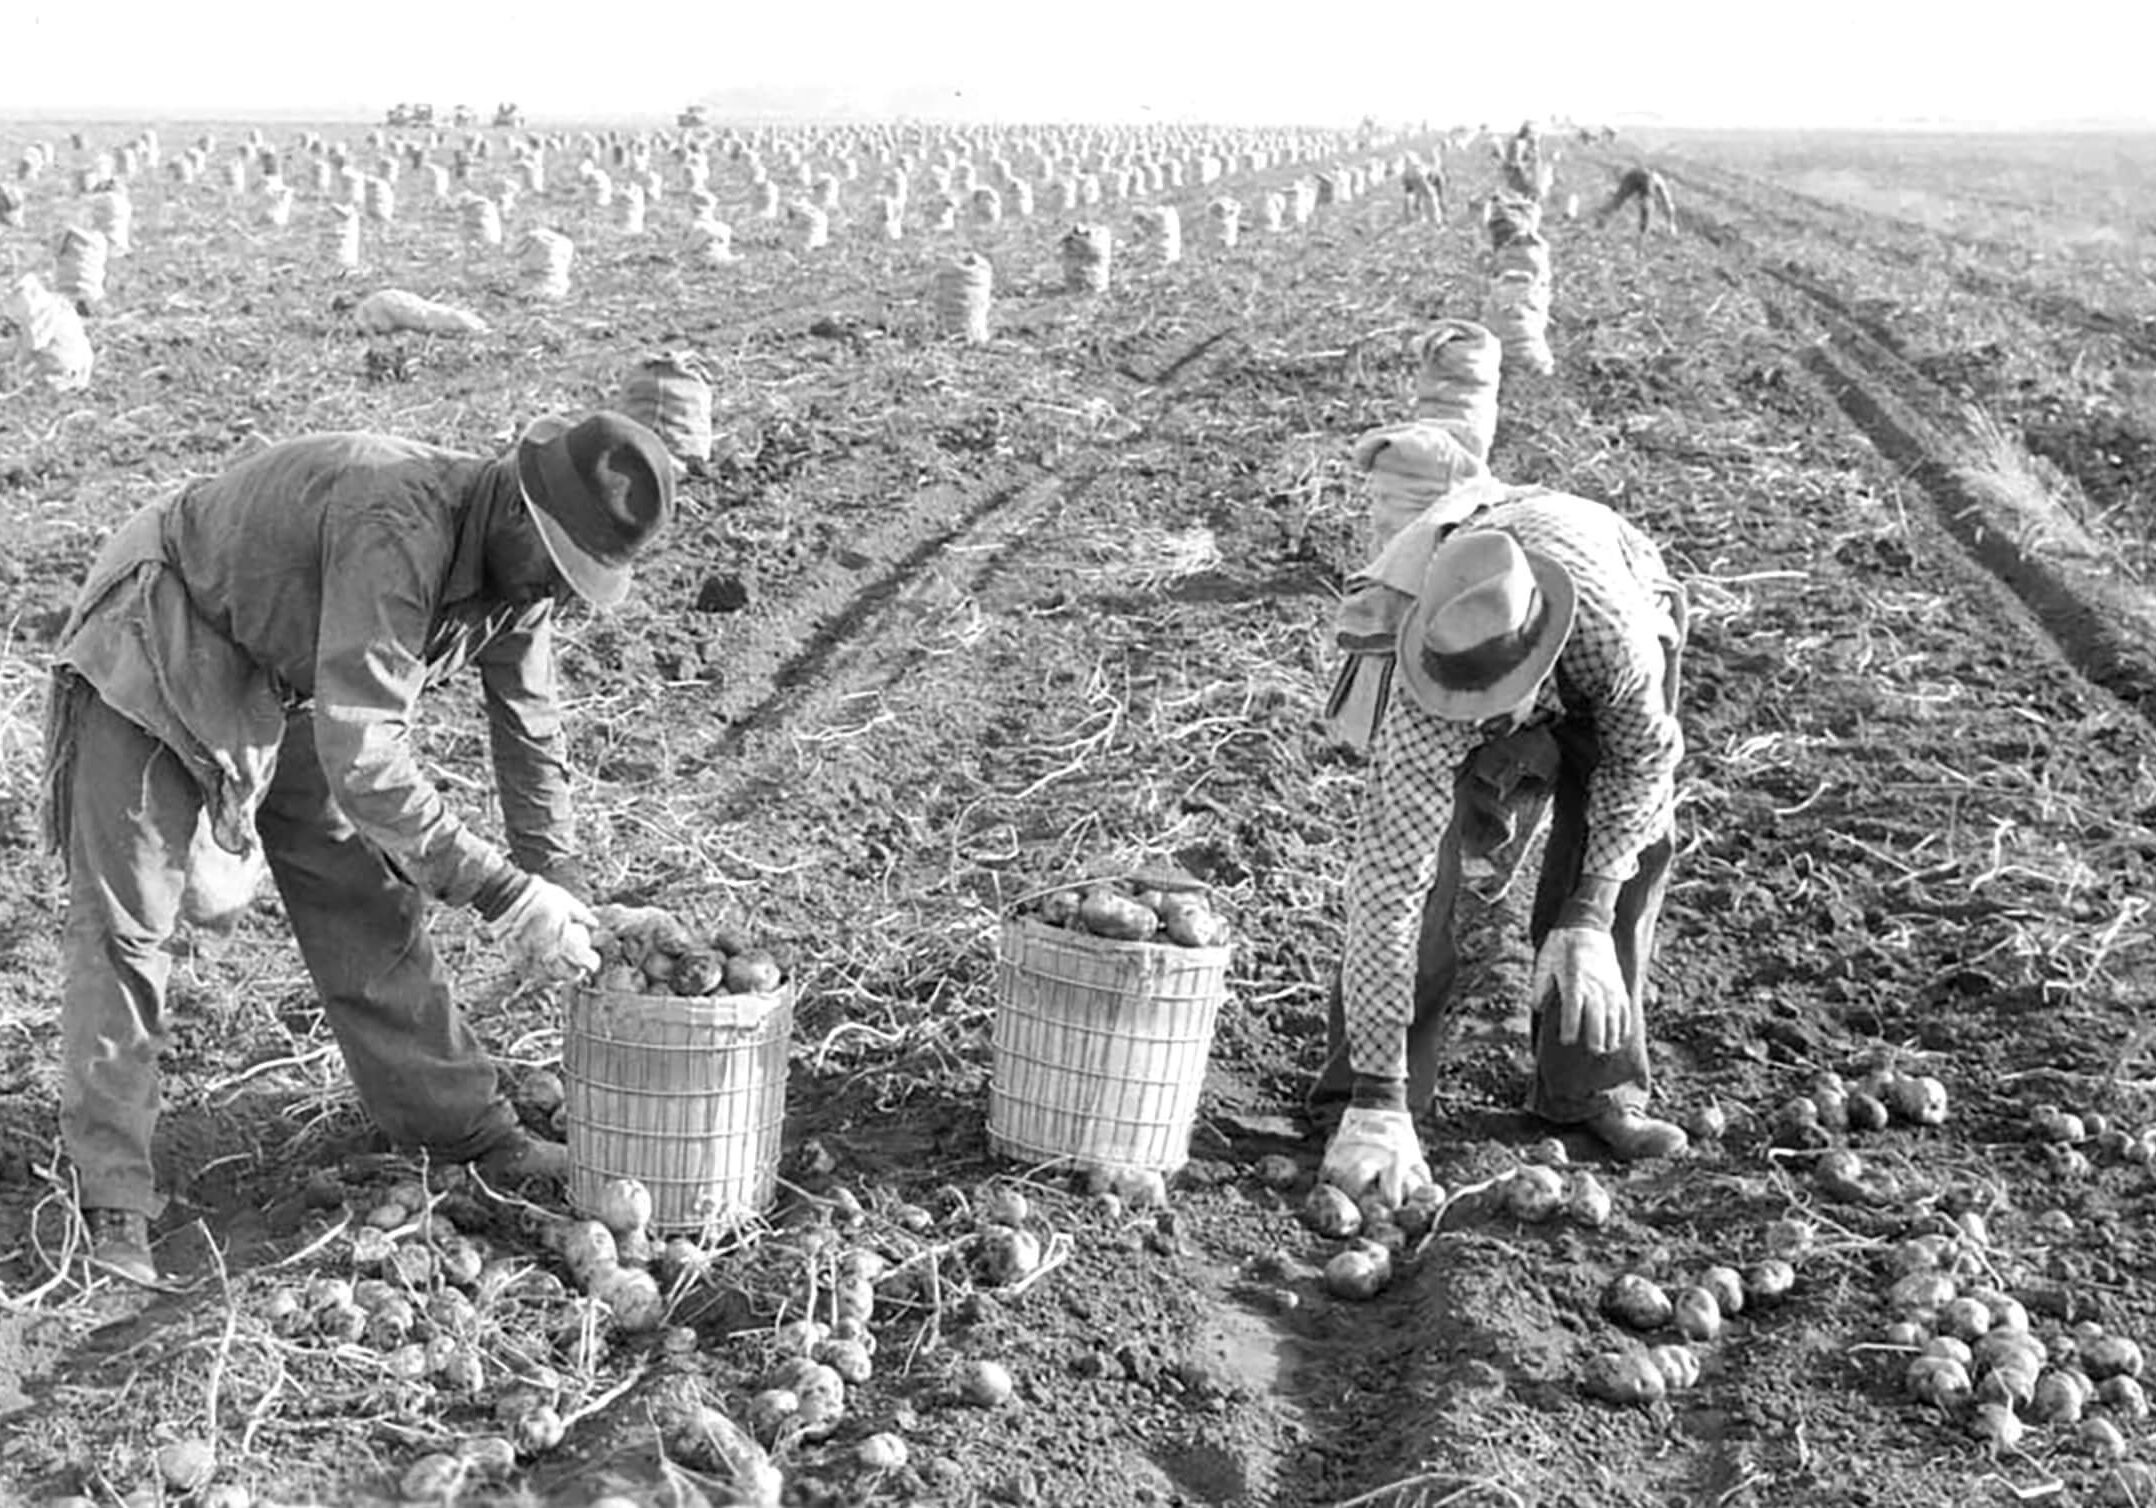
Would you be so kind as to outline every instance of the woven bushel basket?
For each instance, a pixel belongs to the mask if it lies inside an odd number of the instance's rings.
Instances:
[[[1015,1159],[1171,1173],[1183,1166],[1219,1009],[1224,1001],[1231,948],[1113,941],[1023,918],[1005,920],[999,946],[988,1134],[992,1149]]]
[[[642,1181],[653,1197],[652,1228],[662,1232],[699,1232],[723,1227],[766,1209],[773,1198],[781,1139],[794,992],[790,983],[774,994],[683,997],[622,993],[579,984],[570,991],[563,1040],[570,1203],[588,1214],[608,1179],[628,1176]]]

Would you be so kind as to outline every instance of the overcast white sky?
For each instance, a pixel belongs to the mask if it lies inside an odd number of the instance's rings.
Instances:
[[[308,6],[275,0],[9,0],[8,64],[0,115],[87,112],[132,118],[272,113],[373,121],[392,102],[520,103],[533,121],[668,118],[685,102],[732,89],[852,101],[873,115],[884,98],[948,100],[951,114],[1007,119],[1351,122],[1364,115],[1450,124],[1556,114],[1587,120],[1655,116],[1674,124],[1852,124],[1932,117],[2004,125],[2090,118],[2155,123],[2156,1],[1816,0],[1794,5],[1728,0],[1353,0],[1285,6],[1205,0],[754,0],[645,0],[619,5],[514,4],[504,0],[374,0]]]

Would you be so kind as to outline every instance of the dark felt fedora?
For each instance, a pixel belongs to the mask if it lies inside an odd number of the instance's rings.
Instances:
[[[1523,548],[1511,535],[1497,529],[1470,529],[1452,533],[1433,551],[1417,601],[1400,625],[1397,650],[1399,680],[1420,705],[1437,716],[1456,721],[1482,721],[1515,711],[1534,696],[1554,667],[1570,635],[1576,610],[1576,591],[1569,572],[1557,561]]]
[[[557,568],[580,596],[599,607],[617,606],[630,590],[630,562],[670,524],[673,510],[674,467],[664,443],[652,430],[617,412],[600,409],[573,423],[556,416],[541,417],[528,427],[517,446],[516,465],[523,495]]]

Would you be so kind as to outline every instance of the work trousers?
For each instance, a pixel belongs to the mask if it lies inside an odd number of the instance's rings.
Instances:
[[[164,1041],[171,939],[179,918],[189,851],[203,807],[201,792],[175,754],[83,687],[62,692],[81,697],[71,778],[56,797],[68,803],[70,822],[62,1029],[61,1131],[85,1207],[160,1213],[150,1149],[160,1104],[157,1060]],[[464,1022],[426,928],[427,899],[361,836],[335,804],[318,760],[311,716],[302,710],[288,719],[275,777],[256,817],[256,829],[294,934],[359,1098],[391,1143],[457,1162],[476,1156],[515,1132],[515,1111],[499,1093],[495,1065]]]
[[[1423,904],[1411,1019],[1407,1036],[1408,1106],[1419,1113],[1429,1103],[1441,1064],[1445,1024],[1461,968],[1456,916],[1464,872],[1463,825],[1474,820],[1476,800],[1507,802],[1520,823],[1532,823],[1535,809],[1546,801],[1551,820],[1529,922],[1529,943],[1538,951],[1579,880],[1586,846],[1588,786],[1599,756],[1592,722],[1569,718],[1508,737],[1552,736],[1559,749],[1554,780],[1541,790],[1527,780],[1504,792],[1461,790],[1440,846],[1438,872]],[[1629,1002],[1623,1042],[1609,1053],[1558,1040],[1553,1000],[1529,1003],[1534,1067],[1527,1110],[1555,1124],[1578,1124],[1607,1108],[1645,1106],[1652,1091],[1644,1010],[1646,977],[1674,853],[1674,829],[1667,829],[1640,853],[1637,872],[1618,891],[1612,935]],[[1346,1103],[1353,1089],[1341,984],[1336,973],[1328,1002],[1328,1054],[1310,1098],[1314,1111],[1329,1116]]]

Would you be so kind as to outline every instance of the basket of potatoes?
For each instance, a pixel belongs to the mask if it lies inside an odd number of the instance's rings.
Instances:
[[[1219,1010],[1225,1000],[1231,934],[1204,884],[1177,877],[1136,875],[1074,882],[1027,897],[1004,919],[999,938],[988,1136],[996,1151],[1026,1161],[1064,1161],[1080,1167],[1170,1173],[1187,1162],[1189,1138]]]
[[[593,1214],[611,1181],[639,1180],[652,1194],[652,1228],[665,1233],[707,1231],[762,1211],[775,1193],[793,1008],[793,987],[779,958],[729,926],[702,927],[658,907],[601,906],[592,942],[601,962],[596,974],[568,988],[563,1040],[570,1202],[582,1213]]]

